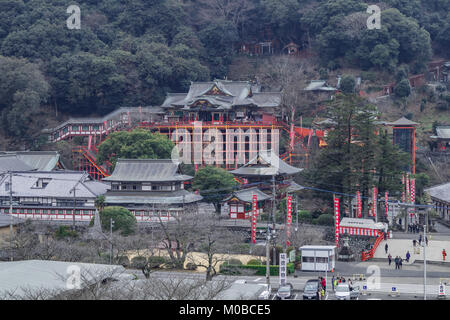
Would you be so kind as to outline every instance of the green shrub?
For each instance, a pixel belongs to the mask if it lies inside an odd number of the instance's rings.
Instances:
[[[248,261],[247,264],[248,265],[261,265],[262,263],[260,260],[256,259],[252,259]]]
[[[311,223],[313,218],[312,214],[309,212],[305,210],[300,210],[298,214],[298,219],[300,222]]]
[[[117,206],[113,206],[109,207],[105,207],[100,213],[100,217],[102,228],[105,232],[110,230],[110,220],[112,217],[113,223],[113,231],[121,231],[121,234],[126,236],[127,235],[134,233],[135,228],[137,223],[135,216],[131,212],[125,208]]]
[[[191,262],[190,262],[186,264],[186,268],[187,270],[191,270],[193,271],[197,269],[197,265]]]
[[[235,259],[234,258],[230,259],[226,262],[228,265],[239,266],[243,264],[239,259]]]
[[[55,238],[60,239],[58,240],[63,239],[68,237],[72,237],[74,238],[78,237],[78,233],[70,228],[69,226],[58,226],[60,227],[56,230],[54,234]]]
[[[136,256],[138,257],[134,257],[131,261],[131,267],[136,269],[140,269],[145,267],[147,264],[147,260],[146,258],[141,256]]]
[[[130,261],[128,257],[126,256],[119,256],[118,259],[118,264],[121,265],[126,268],[130,266]]]
[[[321,225],[330,226],[334,225],[334,219],[333,215],[327,214],[321,214],[316,220],[315,218],[316,224]]]
[[[168,261],[163,257],[157,256],[152,256],[148,258],[148,263],[150,268],[154,268],[159,267],[163,264],[164,264]]]

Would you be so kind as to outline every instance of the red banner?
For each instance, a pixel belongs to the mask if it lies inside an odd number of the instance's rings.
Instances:
[[[362,211],[361,196],[360,191],[357,191],[357,212],[358,218],[361,218],[362,216]]]
[[[255,244],[256,242],[256,233],[257,215],[257,195],[253,195],[252,202],[252,243]]]
[[[386,217],[388,217],[388,192],[385,192],[385,205]]]
[[[286,221],[287,227],[286,231],[287,239],[286,243],[289,248],[290,244],[290,230],[292,219],[292,196],[288,196],[287,199],[287,217]]]
[[[376,217],[377,215],[377,188],[375,187],[373,187],[372,196],[372,209],[373,217]]]
[[[339,198],[334,197],[334,206],[335,224],[335,228],[336,246],[338,249],[339,245]]]

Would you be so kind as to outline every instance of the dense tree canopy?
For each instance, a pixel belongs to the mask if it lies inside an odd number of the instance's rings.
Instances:
[[[141,129],[137,129],[130,132],[127,131],[115,132],[109,135],[107,140],[106,140],[99,146],[98,151],[97,160],[100,164],[107,160],[110,160],[114,166],[118,158],[133,159],[170,159],[175,144],[165,136],[158,133],[152,133],[149,131]]]

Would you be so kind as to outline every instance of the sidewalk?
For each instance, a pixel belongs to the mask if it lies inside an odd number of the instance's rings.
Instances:
[[[385,259],[386,261],[389,253],[391,254],[393,261],[397,255],[403,259],[403,264],[413,264],[417,260],[424,261],[423,253],[425,249],[417,244],[415,248],[411,239],[389,239],[381,242],[374,255],[374,259]],[[450,252],[450,241],[435,240],[431,239],[426,247],[426,260],[432,262],[443,262],[442,255],[442,250],[445,249],[448,254]],[[405,262],[405,257],[408,249],[411,255],[409,263]],[[388,254],[385,253],[385,248],[386,242],[388,245]],[[447,254],[445,263],[450,263],[449,257]]]

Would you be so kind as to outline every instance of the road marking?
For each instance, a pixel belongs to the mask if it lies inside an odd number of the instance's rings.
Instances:
[[[252,280],[255,282],[262,280],[261,279],[261,278],[257,278],[257,279]]]

